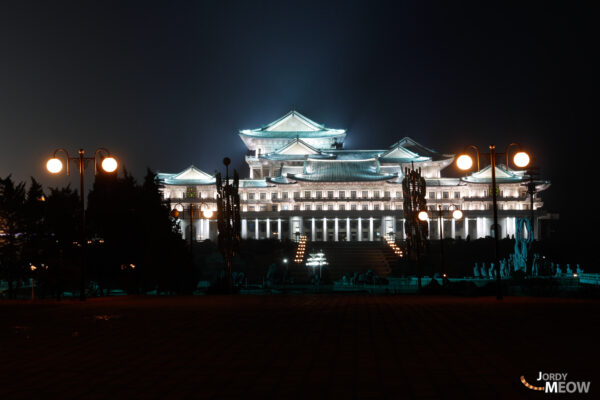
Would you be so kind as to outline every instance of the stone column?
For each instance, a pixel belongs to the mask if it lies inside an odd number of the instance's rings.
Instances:
[[[334,241],[338,242],[338,219],[337,216],[334,220]]]
[[[369,241],[373,241],[373,219],[371,216],[369,219]]]
[[[350,221],[350,218],[347,218],[346,221],[346,241],[350,241],[351,239]]]
[[[255,239],[259,239],[259,220],[257,219],[255,219]]]
[[[357,228],[358,229],[357,236],[359,242],[362,241],[362,218],[359,217],[358,219],[358,223]]]
[[[242,219],[241,224],[241,235],[242,239],[247,239],[247,219]]]
[[[314,241],[316,240],[316,225],[315,218],[312,218],[312,222],[311,227],[312,230],[311,235],[311,240]]]
[[[267,218],[266,221],[266,237],[267,239],[270,238],[270,219]]]
[[[278,237],[279,240],[282,240],[283,234],[282,236],[281,227],[281,220],[279,217],[277,220]]]
[[[327,239],[327,219],[325,216],[323,219],[323,241],[326,241]]]

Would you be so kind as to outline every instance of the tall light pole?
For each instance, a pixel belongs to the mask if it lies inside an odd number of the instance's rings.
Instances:
[[[199,214],[203,220],[204,219],[209,220],[213,218],[214,212],[205,202],[201,201],[198,207]],[[190,249],[191,249],[193,241],[194,234],[193,233],[194,205],[190,203],[188,208],[190,219]],[[180,217],[180,213],[185,210],[184,206],[180,203],[176,203],[170,213],[170,216],[177,219]],[[181,210],[177,210],[177,206],[181,206]]]
[[[444,285],[446,282],[445,266],[444,251],[444,244],[443,221],[444,212],[442,205],[438,205],[437,213],[440,239],[440,248],[441,254],[440,262],[441,266],[440,270],[442,275],[443,283]],[[463,213],[460,209],[456,208],[449,215],[455,220],[462,219]]]
[[[494,247],[493,258],[496,268],[497,296],[497,300],[502,300],[501,281],[500,271],[498,259],[498,238],[499,234],[498,229],[497,206],[497,194],[496,175],[495,171],[496,167],[496,150],[495,145],[489,145],[489,154],[490,160],[492,192],[493,215]],[[477,165],[479,170],[480,161],[479,163],[480,152],[477,146],[469,144],[456,160],[456,164],[458,168],[465,171],[471,169],[473,165],[473,159],[466,152],[471,148],[476,150],[477,154]],[[530,156],[525,152],[521,150],[514,155],[513,162],[517,167],[522,168],[526,167],[530,161]],[[511,146],[522,147],[516,143],[510,143],[505,150],[506,160],[506,168],[508,168],[509,152]]]
[[[94,153],[94,157],[85,157],[85,152],[82,148],[78,150],[79,157],[70,157],[67,151],[61,148],[54,151],[53,156],[47,161],[46,166],[50,173],[57,174],[61,172],[63,168],[63,162],[56,156],[60,152],[64,152],[66,161],[66,173],[70,176],[70,171],[69,166],[70,162],[74,162],[79,169],[80,181],[81,226],[80,236],[81,256],[81,270],[80,293],[80,300],[84,302],[86,298],[85,289],[85,249],[86,245],[85,230],[85,206],[84,177],[85,169],[90,161],[94,161],[94,173],[96,176],[98,169],[98,155],[101,159],[101,168],[106,172],[111,173],[117,170],[118,164],[115,158],[111,156],[109,151],[104,148],[98,148]]]

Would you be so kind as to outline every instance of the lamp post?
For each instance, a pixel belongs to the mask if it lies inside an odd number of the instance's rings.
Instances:
[[[118,164],[115,158],[111,156],[109,151],[104,148],[97,148],[93,157],[85,157],[85,151],[79,148],[78,157],[70,157],[67,151],[61,148],[54,151],[53,156],[47,161],[46,166],[50,173],[57,174],[61,172],[63,168],[63,162],[56,156],[60,152],[64,152],[66,161],[66,173],[70,176],[70,171],[69,166],[70,162],[74,162],[78,166],[80,177],[80,191],[81,213],[81,230],[80,235],[81,257],[81,271],[80,294],[80,300],[84,302],[86,298],[85,289],[85,248],[86,244],[85,233],[85,205],[84,182],[84,175],[86,167],[90,161],[94,161],[94,175],[96,175],[98,170],[98,156],[101,156],[101,168],[106,172],[111,173],[117,170]]]
[[[489,145],[489,153],[491,170],[492,190],[493,218],[494,242],[494,250],[493,257],[496,267],[497,299],[500,300],[503,298],[501,288],[501,279],[498,260],[498,229],[497,206],[497,190],[495,169],[496,167],[496,150],[495,145]],[[468,145],[460,156],[456,160],[456,164],[459,169],[466,171],[471,169],[473,165],[473,159],[465,152],[470,148],[476,149],[477,159],[478,172],[480,164],[479,160],[480,156],[480,152],[477,146],[473,145]],[[530,161],[529,155],[525,152],[521,150],[514,155],[513,161],[514,165],[520,168],[526,167]],[[516,143],[510,143],[507,147],[504,153],[506,156],[506,167],[509,168],[509,151],[511,147],[515,146],[519,148],[522,147]]]
[[[443,283],[446,283],[445,265],[444,252],[444,244],[443,221],[444,212],[442,205],[438,205],[438,209],[436,213],[438,218],[438,222],[440,242],[440,270],[442,275]],[[462,219],[463,213],[460,209],[456,208],[449,214],[454,220]]]
[[[214,214],[213,210],[204,202],[202,201],[199,206],[199,212],[201,216],[205,219],[209,220],[213,218]],[[193,230],[194,208],[194,204],[190,203],[188,210],[190,218],[190,247],[191,249],[194,238]],[[174,218],[179,218],[181,212],[185,211],[184,205],[180,203],[176,203],[174,208],[170,211],[170,216]],[[176,209],[177,205],[181,207],[181,210]]]
[[[322,250],[317,253],[310,254],[309,258],[306,263],[307,266],[311,266],[314,268],[318,267],[319,269],[319,282],[322,278],[322,266],[324,265],[328,265],[328,262],[326,260],[325,255],[322,251]]]

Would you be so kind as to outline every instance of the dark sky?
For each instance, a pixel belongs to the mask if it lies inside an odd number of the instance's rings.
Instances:
[[[55,148],[63,146],[74,153],[80,146],[89,151],[101,146],[111,149],[134,175],[141,179],[146,167],[165,172],[178,172],[192,163],[209,172],[221,167],[222,157],[229,156],[241,167],[245,148],[237,134],[237,129],[256,128],[275,119],[294,108],[319,123],[348,130],[347,148],[385,148],[405,135],[439,151],[454,153],[471,143],[484,146],[494,143],[500,148],[515,140],[532,149],[545,176],[554,182],[546,199],[549,208],[563,212],[571,207],[569,191],[584,181],[568,160],[594,167],[589,97],[592,90],[592,54],[597,51],[591,23],[591,10],[541,3],[474,2],[292,1],[137,2],[117,1],[38,2],[14,1],[0,4],[0,175],[25,180],[31,175],[52,186],[78,182],[73,178],[47,176],[43,163]]]

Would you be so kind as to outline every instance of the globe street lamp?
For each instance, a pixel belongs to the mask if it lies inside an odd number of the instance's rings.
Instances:
[[[496,154],[497,156],[495,145],[489,145],[489,153],[491,170],[492,188],[493,218],[494,242],[494,260],[496,267],[497,295],[498,300],[502,300],[501,283],[501,279],[498,260],[498,229],[497,206],[497,192],[495,168],[496,166]],[[474,145],[468,145],[462,153],[457,157],[456,162],[457,167],[462,170],[470,170],[473,165],[473,160],[466,152],[471,148],[476,150],[477,158],[477,167],[479,172],[479,161],[480,153],[478,147]],[[525,168],[530,163],[530,157],[526,152],[519,150],[513,158],[513,164],[519,168]],[[510,143],[507,147],[504,153],[506,156],[506,167],[509,168],[509,151],[512,146],[520,148],[520,145],[516,143]]]
[[[448,214],[445,216],[448,218],[452,217],[455,220],[459,220],[463,218],[463,213],[459,208],[454,208],[451,212],[445,213],[443,211],[442,205],[438,205],[438,209],[437,212],[440,242],[441,250],[440,257],[442,280],[443,284],[446,284],[447,277],[445,273],[444,244],[443,224],[443,220],[444,214]],[[426,212],[422,211],[424,213],[427,215]]]
[[[111,156],[109,151],[104,148],[98,148],[94,153],[93,157],[85,157],[85,152],[82,148],[78,150],[79,157],[70,157],[67,151],[61,148],[54,151],[53,156],[46,162],[46,167],[49,172],[53,174],[59,174],[63,169],[63,162],[56,156],[60,152],[64,152],[66,163],[66,174],[70,176],[70,170],[69,166],[70,162],[74,162],[79,169],[80,181],[81,222],[80,242],[81,250],[81,275],[80,300],[84,302],[86,297],[85,290],[85,247],[86,243],[85,234],[85,205],[84,182],[84,176],[85,170],[91,160],[94,165],[94,175],[96,175],[98,170],[98,158],[100,158],[100,165],[103,170],[108,173],[116,172],[118,164],[115,158]]]
[[[213,210],[204,202],[200,202],[199,209],[200,214],[204,219],[209,220],[213,218],[214,214]],[[193,231],[194,208],[194,204],[190,203],[188,210],[190,218],[190,250],[192,245],[194,236]],[[174,207],[170,212],[170,216],[177,219],[184,210],[184,206],[180,203],[176,203]],[[176,207],[180,206],[181,210]]]

